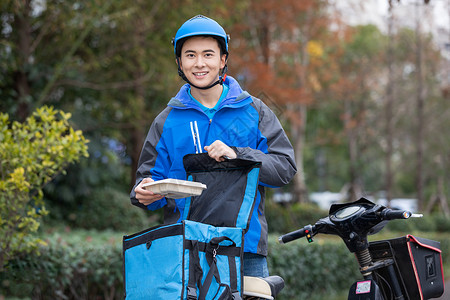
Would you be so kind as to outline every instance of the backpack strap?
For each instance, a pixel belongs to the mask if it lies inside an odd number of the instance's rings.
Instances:
[[[235,258],[231,256],[228,256],[228,260],[230,275],[230,288],[233,295],[233,299],[235,299],[237,300],[242,298],[240,297],[237,285],[237,272]]]
[[[214,253],[211,263],[208,263],[210,267],[210,268],[205,279],[203,284],[200,289],[199,298],[197,299],[201,300],[205,300],[207,294],[212,282],[213,277],[215,277],[216,281],[221,285],[220,276],[217,267],[217,260]]]
[[[185,247],[189,249],[189,274],[187,290],[187,300],[197,300],[197,291],[196,284],[200,289],[202,286],[201,282],[203,275],[203,271],[200,264],[199,253],[199,245],[198,247],[199,242],[195,240],[186,240]]]
[[[236,247],[236,243],[227,236],[212,238],[209,243],[199,242],[195,240],[185,240],[185,248],[189,250],[189,274],[187,290],[187,300],[205,300],[207,294],[214,278],[219,285],[219,287],[216,296],[222,288],[223,290],[218,299],[231,299],[240,300],[241,298],[237,286],[237,272],[235,258],[236,256],[240,257],[240,248]],[[226,284],[221,283],[220,275],[217,266],[217,260],[216,255],[227,255],[230,273],[230,287]],[[200,264],[199,253],[200,251],[205,252],[206,260],[209,266],[209,270],[203,283],[201,283],[203,275],[203,271]],[[224,241],[228,241],[232,244],[225,246],[219,244]],[[197,297],[197,286],[199,289],[199,294]]]
[[[199,300],[204,300],[212,282],[213,276],[219,284],[219,290],[216,292],[218,293],[221,287],[225,287],[219,299],[229,299],[235,294],[239,295],[237,288],[237,272],[235,263],[235,259],[236,253],[238,256],[240,252],[233,251],[233,249],[238,249],[235,242],[231,239],[225,236],[212,238],[210,242],[206,246],[205,252],[207,262],[210,268],[202,286],[200,290]],[[230,286],[226,285],[221,282],[220,275],[217,268],[217,260],[216,256],[218,253],[219,249],[223,249],[220,254],[227,255],[230,272]],[[219,244],[225,240],[229,241],[233,244],[226,246],[220,246]]]

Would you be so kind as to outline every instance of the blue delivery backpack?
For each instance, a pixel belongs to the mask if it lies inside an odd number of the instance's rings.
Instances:
[[[181,222],[161,225],[124,237],[123,243],[125,299],[185,299],[189,300],[224,299],[242,299],[244,235],[248,229],[256,197],[261,163],[248,160],[236,159],[217,162],[205,154],[189,154],[184,157],[184,165],[188,180],[203,183],[208,187],[201,195],[187,198]]]

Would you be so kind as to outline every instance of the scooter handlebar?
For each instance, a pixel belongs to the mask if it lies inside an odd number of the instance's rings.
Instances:
[[[403,219],[407,219],[411,217],[412,215],[413,214],[409,211],[399,210],[395,210],[387,208],[388,209],[383,210],[382,214],[382,218],[385,220]]]
[[[311,237],[313,234],[313,227],[312,225],[308,225],[304,227],[295,231],[285,234],[279,237],[278,240],[280,244],[284,244],[292,241],[309,235]]]

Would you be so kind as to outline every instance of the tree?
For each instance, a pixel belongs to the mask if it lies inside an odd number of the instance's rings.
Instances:
[[[431,34],[422,30],[420,23],[427,19],[423,11],[427,8],[416,3],[414,8],[415,16],[415,28],[397,28],[392,38],[393,45],[392,50],[395,79],[393,86],[395,97],[395,104],[392,108],[393,116],[393,155],[402,158],[393,164],[393,182],[396,186],[395,192],[417,197],[420,211],[426,207],[426,198],[434,194],[443,194],[444,189],[439,182],[443,182],[445,174],[446,159],[442,155],[449,146],[441,140],[438,127],[445,128],[447,108],[442,104],[446,102],[445,96],[441,89],[445,82],[441,68],[446,64]],[[397,6],[393,12],[406,9],[406,6]]]
[[[0,237],[0,272],[2,271],[6,263],[17,254],[34,250],[43,241],[32,235],[38,230],[40,217],[48,213],[42,201],[43,194],[42,189],[53,178],[60,173],[70,164],[77,161],[82,157],[87,157],[87,143],[81,131],[75,131],[69,124],[70,114],[47,107],[43,107],[35,111],[23,124],[16,121],[11,123],[8,114],[0,113]]]
[[[378,123],[376,118],[377,114],[374,114],[376,98],[374,96],[379,86],[383,68],[382,57],[384,50],[385,41],[384,37],[374,25],[363,25],[365,26],[348,27],[344,30],[346,39],[342,42],[342,55],[338,59],[337,76],[338,80],[330,86],[333,95],[331,99],[341,102],[340,114],[344,136],[344,140],[347,144],[348,152],[348,200],[356,200],[363,195],[365,186],[364,177],[368,172],[370,165],[363,164],[377,137],[374,133],[374,124]],[[374,163],[373,157],[370,161]]]
[[[288,120],[291,139],[293,143],[298,171],[294,179],[294,200],[299,201],[307,201],[308,197],[306,187],[303,160],[305,148],[305,142],[308,106],[316,100],[313,92],[317,82],[317,73],[311,62],[314,58],[320,64],[320,57],[323,53],[321,40],[325,38],[328,32],[329,18],[327,11],[327,1],[295,1],[289,0],[279,1],[271,0],[269,1],[248,1],[240,22],[236,23],[232,31],[233,41],[238,40],[235,44],[239,45],[238,49],[233,49],[232,68],[244,86],[257,96],[262,95],[276,103],[279,107],[283,107],[283,118]]]
[[[171,40],[179,26],[187,19],[201,11],[207,14],[223,6],[223,3],[210,3],[210,1],[174,0],[136,1],[131,2],[117,1],[44,1],[17,1],[9,0],[1,3],[0,55],[2,59],[0,65],[0,94],[2,98],[0,110],[9,112],[12,118],[23,120],[33,108],[44,104],[51,105],[73,113],[73,119],[87,136],[105,136],[117,140],[125,146],[130,161],[128,186],[133,185],[136,168],[146,132],[157,112],[163,108],[181,83],[178,78]]]
[[[3,98],[0,109],[10,113],[10,116],[20,121],[24,121],[31,111],[44,104],[59,103],[64,93],[57,83],[60,78],[70,72],[74,64],[73,58],[84,40],[96,23],[94,21],[101,16],[110,4],[100,5],[93,3],[85,6],[83,2],[67,3],[56,1],[46,1],[45,4],[39,1],[26,0],[24,1],[4,1],[1,5],[2,28],[0,52],[5,63],[1,65],[3,79],[0,86]],[[84,6],[89,14],[80,14]]]
[[[386,127],[385,134],[386,138],[385,173],[385,187],[387,204],[388,203],[389,205],[392,198],[393,174],[392,162],[393,156],[393,130],[394,132],[393,123],[394,85],[394,62],[393,51],[394,53],[393,44],[393,23],[394,21],[392,9],[393,11],[391,0],[389,1],[388,18],[388,41],[386,55],[386,62],[388,70],[388,79],[386,87],[385,113]]]

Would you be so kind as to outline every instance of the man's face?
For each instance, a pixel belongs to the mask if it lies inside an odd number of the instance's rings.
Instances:
[[[219,72],[225,65],[226,55],[222,55],[217,40],[211,37],[203,37],[192,37],[185,41],[181,49],[180,66],[188,80],[194,85],[200,87],[206,87],[218,80]]]

